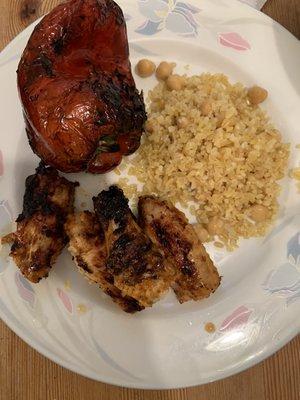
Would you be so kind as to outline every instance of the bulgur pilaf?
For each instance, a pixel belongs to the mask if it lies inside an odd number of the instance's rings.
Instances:
[[[222,243],[230,250],[237,246],[239,237],[247,238],[264,235],[277,214],[278,208],[277,198],[280,191],[279,180],[284,177],[289,155],[289,145],[282,143],[281,136],[277,129],[270,123],[267,115],[259,106],[251,104],[248,97],[248,90],[240,83],[230,84],[227,77],[221,74],[203,74],[199,76],[183,77],[183,88],[179,90],[168,90],[165,82],[159,83],[149,94],[149,114],[144,141],[131,163],[129,174],[135,176],[143,185],[142,194],[154,194],[163,199],[188,207],[199,223],[198,229],[202,231],[202,237],[207,232],[207,240],[214,240],[216,236],[220,247]]]

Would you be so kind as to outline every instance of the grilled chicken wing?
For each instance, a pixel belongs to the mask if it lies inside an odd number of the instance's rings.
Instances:
[[[158,300],[168,291],[172,277],[171,273],[160,251],[143,232],[137,223],[128,205],[128,201],[125,197],[121,189],[113,185],[108,191],[101,192],[98,196],[93,199],[96,214],[100,222],[104,229],[108,255],[106,266],[114,278],[114,285],[121,291],[123,296],[130,296],[137,300],[141,306],[148,307]]]
[[[124,297],[119,289],[113,285],[114,280],[113,276],[106,266],[107,252],[103,229],[100,225],[94,213],[87,211],[78,213],[70,214],[65,225],[65,228],[70,241],[69,244],[69,250],[72,255],[80,271],[91,281],[97,283],[104,292],[108,295],[126,312],[132,313],[143,309],[136,300],[127,296]]]
[[[23,212],[17,217],[17,231],[2,238],[2,243],[12,243],[10,255],[26,278],[35,283],[39,282],[41,278],[47,277],[51,268],[67,242],[67,238],[64,229],[64,224],[67,214],[73,211],[74,194],[77,183],[71,182],[64,178],[59,176],[56,170],[51,167],[46,167],[41,163],[34,174],[26,179],[26,188],[23,203]]]
[[[125,19],[119,6],[112,0],[69,0],[55,7],[35,28],[24,51],[18,67],[18,87],[23,106],[27,133],[32,150],[46,163],[64,172],[74,172],[86,170],[93,173],[103,173],[113,168],[121,162],[122,156],[133,153],[139,146],[144,123],[146,119],[145,108],[142,95],[137,91],[131,70]]]
[[[175,268],[177,276],[173,288],[180,303],[192,300],[199,300],[208,296],[216,290],[220,283],[220,277],[209,256],[193,228],[188,222],[184,214],[171,205],[154,197],[147,196],[140,198],[138,207],[139,211],[139,221],[141,226],[145,231],[154,243],[162,249],[165,255]]]

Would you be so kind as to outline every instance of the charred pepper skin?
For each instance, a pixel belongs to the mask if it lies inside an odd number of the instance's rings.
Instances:
[[[146,117],[143,95],[137,91],[131,71],[126,25],[123,14],[119,6],[111,0],[69,0],[54,8],[35,28],[24,51],[17,71],[19,94],[23,105],[26,130],[32,150],[46,163],[63,172],[72,172],[87,171],[93,173],[104,173],[116,167],[121,161],[123,155],[133,154],[139,146]]]

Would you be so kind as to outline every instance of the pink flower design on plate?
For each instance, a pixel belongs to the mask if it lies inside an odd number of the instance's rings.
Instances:
[[[248,322],[249,318],[252,313],[252,310],[243,305],[239,307],[223,321],[220,328],[219,329],[220,332],[224,332],[243,326]]]
[[[232,48],[236,50],[241,51],[250,50],[251,48],[249,42],[244,39],[239,33],[233,32],[229,32],[225,33],[220,33],[219,36],[219,42],[224,46]]]
[[[21,272],[16,272],[15,275],[15,282],[18,289],[18,292],[21,298],[32,308],[34,308],[35,300],[35,294],[34,289],[33,289],[31,284],[19,273]]]
[[[211,341],[207,344],[206,349],[209,351],[226,351],[230,349],[237,348],[241,348],[241,346],[245,346],[251,342],[256,338],[259,333],[259,330],[257,330],[257,323],[249,323],[250,317],[255,310],[244,305],[237,307],[228,317],[226,317],[223,321],[218,329],[213,336]]]
[[[63,305],[70,314],[74,313],[73,312],[73,306],[72,302],[70,298],[64,291],[59,288],[57,288],[57,293]]]

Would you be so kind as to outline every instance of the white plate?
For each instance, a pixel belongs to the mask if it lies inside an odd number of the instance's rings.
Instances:
[[[171,294],[152,308],[132,316],[122,312],[95,286],[89,285],[77,272],[67,252],[62,255],[48,278],[37,285],[32,285],[22,277],[15,266],[2,250],[0,264],[0,317],[22,338],[41,353],[67,368],[94,379],[118,385],[140,388],[172,388],[202,384],[236,373],[258,362],[276,351],[300,331],[300,244],[299,240],[300,216],[300,195],[296,193],[295,183],[287,178],[282,183],[281,210],[277,225],[265,239],[244,241],[239,250],[231,254],[209,248],[223,276],[222,285],[212,297],[202,302],[179,305]],[[177,62],[177,72],[186,72],[184,66],[190,64],[189,74],[206,71],[226,73],[234,81],[240,80],[246,85],[260,84],[269,90],[269,100],[264,105],[287,141],[292,143],[291,166],[299,163],[299,151],[294,148],[299,139],[300,47],[296,39],[271,19],[247,6],[231,0],[177,0],[119,0],[126,15],[133,66],[139,58],[148,57],[157,62],[165,59]],[[1,54],[0,83],[1,130],[0,137],[0,233],[6,232],[21,209],[25,177],[33,172],[38,162],[28,145],[16,85],[16,70],[19,58],[32,30],[33,24],[19,35]],[[81,174],[69,176],[81,182],[80,198],[77,202],[87,201],[102,188],[118,180],[118,176],[112,173],[104,176]],[[155,84],[154,78],[147,80],[137,79],[138,86],[146,91]],[[216,332],[211,335],[203,327],[209,320],[217,326]],[[87,312],[81,314],[77,308],[79,304],[87,306]],[[70,281],[70,288],[66,287],[65,281]]]

